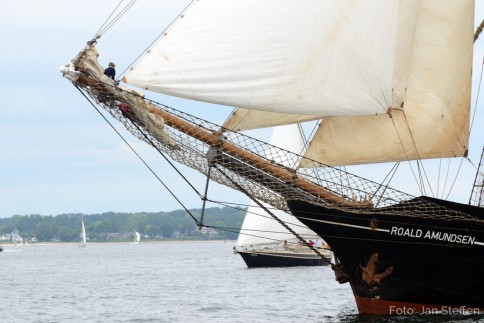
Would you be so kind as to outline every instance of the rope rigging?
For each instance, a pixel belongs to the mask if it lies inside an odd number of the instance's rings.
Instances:
[[[105,21],[101,26],[97,32],[92,38],[92,40],[95,40],[99,38],[103,35],[122,17],[137,1],[138,0],[132,0],[123,8],[120,11],[112,20],[110,20],[111,18],[115,13],[124,1],[125,0],[121,0]]]
[[[413,169],[413,168],[409,162],[413,175],[421,193],[425,195],[425,186],[423,182],[423,178],[424,176],[428,186],[431,191],[432,196],[439,197],[441,160],[440,158],[439,165],[438,177],[437,186],[437,192],[438,193],[434,194],[427,175],[423,166],[423,162],[419,159],[416,161],[419,175],[419,181],[417,178]],[[476,99],[472,115],[470,122],[469,133],[469,137],[472,133],[473,127],[476,118],[476,114],[479,106],[478,105],[484,69],[484,56],[481,66],[478,86],[477,88]],[[461,160],[458,167],[454,178],[445,198],[448,199],[451,194],[460,172],[463,160]],[[449,160],[444,185],[443,184],[441,197],[444,198],[446,187],[450,169],[450,158]],[[474,42],[477,40],[482,31],[484,27],[484,19],[476,30],[474,36]],[[407,155],[401,138],[396,127],[395,123],[393,122],[396,131],[400,141],[401,145],[404,150],[405,155]],[[415,149],[417,149],[410,127],[409,130]],[[470,162],[469,156],[464,157]],[[406,121],[406,117],[404,113],[405,119]],[[408,122],[406,122],[406,123],[408,127]]]
[[[203,225],[203,211],[205,207],[209,176],[207,179],[205,195],[202,197],[203,203],[202,217],[199,221],[185,206],[168,187],[146,162],[108,120],[81,90],[81,89],[75,86],[101,116],[136,155],[141,161],[176,200],[196,223],[200,227],[209,227],[216,228],[212,226]],[[311,245],[284,222],[277,218],[271,211],[256,200],[244,190],[243,192],[251,198],[255,202],[293,235],[299,239],[306,246],[321,257],[325,262],[330,263],[328,259],[318,251],[315,247]],[[179,171],[171,162],[168,163],[175,169],[200,197],[201,195],[196,189]],[[145,135],[147,140],[152,141],[140,128],[137,129]],[[218,229],[226,231],[235,232],[229,229],[217,227]],[[157,149],[160,154],[168,161],[167,157],[162,152]],[[280,242],[283,240],[272,239],[264,237],[260,237]],[[268,231],[258,230],[260,232],[265,232],[267,233],[275,231]],[[239,228],[239,234],[251,235],[246,233],[241,233]],[[153,142],[152,145],[157,148]],[[234,182],[235,186],[239,184]],[[256,230],[249,230],[252,231],[258,231]]]
[[[471,136],[477,112],[479,105],[478,105],[483,76],[484,72],[484,54],[483,59],[481,65],[479,80],[477,88],[476,98],[473,110],[469,128],[469,137]],[[461,169],[463,159],[460,160],[459,166],[453,181],[446,198],[447,199],[450,195]],[[474,37],[474,42],[476,41],[481,33],[484,26],[484,19],[476,30]],[[466,156],[467,161],[475,168],[477,169],[474,164],[468,156]],[[450,165],[450,160],[449,163]]]
[[[124,1],[125,0],[121,0],[118,4],[109,15],[101,26],[91,39],[91,41],[95,41],[100,38],[124,16],[127,12],[138,0],[131,0],[123,7],[119,11],[115,16],[115,14],[121,6]],[[183,16],[186,11],[196,0],[192,0],[182,11],[163,31],[159,33],[151,43],[133,60],[131,64],[126,67],[119,75],[118,80],[122,78],[120,77],[125,74],[127,70],[133,66],[133,65],[160,37],[166,34],[176,20]]]
[[[78,86],[75,86],[79,91],[93,107],[102,117],[109,125],[118,135],[133,152],[139,159],[150,171],[174,198],[197,224],[200,222],[193,215],[176,196],[153,170],[146,162],[136,151],[119,132],[109,121],[99,110],[84,93]]]
[[[208,178],[207,181],[205,195],[202,196],[192,184],[166,156],[156,146],[146,134],[135,124],[134,124],[152,145],[182,178],[203,201],[202,215],[199,221],[169,188],[146,162],[129,143],[123,136],[99,110],[84,93],[81,89],[76,86],[76,87],[86,99],[102,117],[124,142],[165,188],[194,221],[200,229],[203,227],[212,228],[230,232],[262,238],[279,242],[283,242],[283,240],[248,234],[249,233],[244,233],[239,229],[217,227],[203,224],[203,214],[205,207],[205,203],[206,201],[223,205],[223,202],[218,202],[207,198]],[[278,232],[265,230],[245,229],[245,231],[255,231],[269,233],[287,233],[280,231]],[[268,217],[263,215],[252,212],[250,212],[256,215],[264,217]],[[301,226],[296,224],[293,223],[294,226]]]
[[[408,161],[408,166],[409,164],[413,176],[416,183],[419,189],[421,194],[425,195],[424,193],[424,189],[420,184],[418,180],[414,170],[410,161],[408,157],[408,155],[397,127],[393,118],[391,118],[393,126],[396,132],[397,136],[398,137],[403,150],[407,161]]]
[[[331,264],[331,261],[329,260],[317,250],[314,246],[309,243],[291,228],[285,223],[281,220],[272,212],[267,208],[259,201],[250,194],[246,190],[230,177],[216,164],[215,167],[235,186],[242,192],[245,194],[260,207],[280,224],[295,236],[300,241],[315,253],[325,262],[328,264]]]
[[[380,185],[377,189],[373,194],[372,199],[377,194],[381,187],[385,182],[388,177],[390,176],[390,177],[387,184],[385,185],[383,193],[387,188],[388,188],[400,164],[400,162],[397,162],[388,173],[384,179],[382,181]],[[380,200],[379,198],[375,206],[378,207]]]
[[[299,239],[302,243],[308,247],[314,252],[320,256],[324,261],[329,262],[317,249],[312,246],[303,238],[296,233],[286,224],[278,219],[270,210],[265,207],[259,202],[249,193],[241,186],[235,181],[221,168],[216,163],[215,166],[220,173],[231,182],[233,186],[247,195],[255,202],[265,211],[270,215],[290,232]],[[143,162],[165,187],[198,225],[203,225],[190,212],[183,204],[168,188],[161,180],[142,159],[133,149],[131,146],[129,147],[135,152],[138,157]],[[141,128],[136,125],[137,130],[143,135],[144,139],[150,142],[159,152],[166,159],[168,158],[158,149],[158,145],[151,141],[151,139]],[[80,92],[84,95],[93,106],[103,117],[118,134],[118,135],[122,137],[119,133],[110,123],[91,101],[85,95],[80,88],[76,86]],[[223,230],[230,232],[234,232],[233,228],[222,228],[218,227],[218,229]],[[200,196],[202,195],[193,187],[192,187],[198,194]],[[239,229],[239,234],[247,234],[245,233],[241,233]],[[123,137],[122,139],[129,145]],[[175,168],[173,164],[170,163],[171,166]],[[188,181],[185,177],[184,180],[188,182]]]
[[[198,226],[264,239],[277,244],[285,240],[264,235],[278,233],[291,234],[304,246],[320,257],[323,263],[330,265],[340,283],[351,281],[353,291],[357,286],[360,272],[363,280],[373,287],[364,276],[363,260],[368,256],[376,260],[380,252],[386,257],[391,266],[384,272],[386,276],[395,268],[395,278],[400,278],[399,267],[406,268],[406,264],[401,265],[399,258],[392,259],[392,247],[397,246],[398,257],[415,250],[417,245],[423,246],[413,257],[432,268],[434,258],[426,257],[435,250],[435,258],[467,260],[469,264],[481,264],[478,258],[470,260],[475,253],[474,239],[478,245],[482,245],[481,235],[484,222],[481,212],[475,208],[429,197],[414,197],[389,187],[401,163],[396,162],[380,184],[349,173],[344,168],[332,167],[313,161],[311,168],[295,167],[294,160],[301,161],[304,157],[255,139],[238,132],[223,133],[223,127],[186,113],[149,100],[133,90],[118,87],[119,83],[107,83],[94,73],[80,69],[81,79],[73,83],[152,173]],[[212,225],[203,223],[207,202],[222,203],[209,199],[209,185],[211,180],[239,191],[251,199],[265,214],[250,213],[278,222],[286,231],[236,228],[222,225]],[[201,214],[195,216],[155,173],[87,97],[86,93],[117,120],[121,121],[132,134],[155,148],[170,165],[202,200]],[[426,184],[432,196],[435,196],[421,158],[430,156],[425,145],[429,137],[420,138],[417,132],[413,133],[409,121],[416,116],[402,110],[403,115],[398,115],[392,122],[403,150],[399,149],[397,153],[406,157],[421,193],[426,196]],[[334,248],[334,263],[318,248],[307,237],[300,234],[273,210],[292,211],[296,217],[321,234]],[[174,164],[171,160],[185,165],[198,171],[206,176],[204,192],[199,192]],[[106,32],[122,15],[114,16],[113,21],[100,29],[100,33]],[[120,105],[126,106],[133,114],[134,118],[127,117],[121,112]],[[430,288],[441,288],[432,280],[418,284]],[[462,158],[457,173],[448,192],[447,199],[453,189],[462,165]],[[378,288],[369,289],[371,296],[380,296]],[[413,231],[408,234],[394,234],[395,229]],[[188,217],[184,216],[186,227],[194,228]],[[456,248],[448,255],[440,252],[444,249]],[[389,124],[392,140],[399,145]],[[415,172],[410,160],[417,158]],[[439,194],[441,164],[436,194]],[[419,228],[420,235],[413,236],[414,228]],[[441,272],[442,282],[446,279],[446,272]],[[477,295],[472,298],[481,297],[478,291],[469,290]],[[467,119],[460,129],[466,131]],[[470,243],[460,244],[461,237]],[[475,114],[475,110],[469,130],[471,132]],[[432,156],[449,156],[448,152]],[[381,257],[381,265],[387,260]],[[395,122],[402,125],[397,129]],[[443,112],[442,118],[449,116]],[[468,117],[468,110],[463,114]],[[367,269],[371,266],[368,260]],[[133,62],[122,74],[132,66]],[[428,119],[422,118],[422,123]]]
[[[155,38],[138,56],[133,60],[131,64],[126,67],[121,73],[120,75],[124,75],[128,69],[130,69],[134,64],[137,61],[144,55],[144,53],[148,51],[151,46],[161,37],[166,34],[176,20],[180,19],[184,14],[187,10],[196,0],[192,0],[182,11],[173,21],[169,23],[167,27],[155,37]]]
[[[285,161],[294,160],[300,157],[263,142],[236,132],[224,134],[223,138],[217,135],[221,131],[217,125],[166,106],[159,104],[112,84],[106,84],[86,73],[87,82],[82,79],[74,85],[80,84],[84,96],[84,91],[96,100],[98,104],[115,118],[123,123],[131,133],[154,147],[174,169],[179,171],[170,161],[167,156],[174,160],[197,170],[208,177],[203,195],[190,185],[202,200],[204,207],[208,200],[208,182],[212,180],[236,189],[247,195],[267,213],[306,246],[329,264],[328,259],[267,208],[262,205],[261,201],[270,204],[276,209],[289,211],[284,198],[295,198],[337,209],[341,206],[334,203],[328,203],[325,197],[316,199],[294,183],[301,179],[314,183],[346,199],[351,196],[348,192],[359,194],[371,192],[371,204],[380,208],[350,207],[352,218],[358,217],[358,212],[363,213],[373,212],[377,214],[385,212],[403,216],[424,216],[448,219],[457,218],[476,222],[473,216],[447,209],[416,199],[413,203],[413,197],[374,182],[359,177],[333,167],[294,170],[282,167]],[[255,171],[256,167],[248,162],[244,155],[232,154],[228,150],[222,150],[228,159],[211,165],[209,153],[211,149],[218,150],[219,144],[224,149],[227,144],[245,149],[254,154],[258,161],[269,163],[273,167],[279,167],[291,177],[281,180],[271,174],[272,169]],[[164,118],[164,126],[161,130],[176,143],[176,148],[157,135],[146,117],[156,117],[155,113]],[[154,174],[170,193],[185,210],[199,227],[210,227],[229,232],[238,232],[234,228],[206,225],[191,213],[159,177]],[[121,114],[119,103],[128,105],[136,119],[129,118]],[[238,230],[239,234],[262,236],[265,230],[242,232]],[[176,120],[165,116],[164,112],[173,115]],[[394,174],[390,172],[386,178],[392,179]],[[349,210],[346,206],[342,204],[342,210]],[[265,153],[271,149],[271,156]],[[398,201],[410,201],[402,204]],[[191,184],[186,178],[182,176],[185,181]],[[192,132],[184,132],[185,128]],[[407,208],[413,211],[408,213]]]
[[[313,176],[318,176],[314,178],[314,182],[330,188],[334,191],[349,190],[352,192],[375,192],[380,185],[346,172],[340,169],[327,166],[323,168],[299,169],[300,175],[309,179]],[[157,141],[155,142],[146,140],[146,134],[140,132],[140,128],[135,127],[136,131],[126,124],[128,119],[124,116],[122,116],[119,108],[116,103],[114,106],[107,106],[107,111],[116,119],[124,123],[127,128],[137,137],[157,146],[161,150],[168,154],[177,161],[196,169],[206,174],[207,166],[205,152],[200,155],[196,146],[190,147],[193,144],[197,145],[204,144],[203,142],[183,139],[180,143],[179,149],[167,149]],[[251,146],[261,150],[261,154],[267,151],[271,145],[239,133],[228,133],[224,139],[224,143],[228,140],[239,140],[238,136],[244,141],[244,145]],[[148,99],[144,99],[149,105],[158,107],[152,112],[158,112],[158,109],[166,109],[171,113],[176,114],[181,113],[188,120],[192,119],[197,122],[201,122],[200,127],[195,131],[207,131],[201,129],[213,129],[213,125],[207,121],[202,120],[164,105],[160,105]],[[270,154],[284,154],[279,156],[265,157],[263,158],[269,160],[275,159],[282,160],[295,160],[294,154],[284,150],[279,150],[275,147],[270,149],[276,149]],[[400,192],[393,190],[385,190],[390,194],[384,193],[385,198],[381,197],[380,200],[385,203],[383,205],[393,204],[401,198],[391,197],[396,194],[401,195],[405,194]],[[92,90],[99,91],[96,86],[102,86],[105,90],[123,94],[124,90],[113,86],[97,82]],[[215,174],[214,177],[219,183],[232,186],[229,182]],[[422,216],[426,214],[422,213],[405,213],[401,215],[414,216]],[[446,211],[436,213],[431,213],[441,217],[446,216]],[[169,131],[169,136],[177,136],[179,133],[172,133],[170,128],[165,128]],[[115,100],[109,99],[109,101],[98,101],[102,106],[104,102],[120,102]],[[257,184],[250,189],[266,189]],[[133,97],[133,94],[126,93],[124,98],[128,99],[128,95]],[[285,205],[277,206],[277,208],[286,209]],[[347,196],[351,198],[351,194],[345,193],[341,196]],[[368,187],[364,190],[360,187],[362,184]],[[129,104],[135,104],[134,101],[125,101]],[[150,138],[154,140],[160,140],[152,137],[150,132]],[[288,185],[283,187],[293,190]],[[404,199],[407,200],[413,198],[409,196]],[[186,152],[189,159],[185,159]],[[232,167],[238,167],[236,163]],[[114,90],[109,90],[111,86]],[[198,162],[202,162],[199,167]],[[364,209],[365,213],[369,209]],[[324,175],[324,178],[319,176]],[[356,211],[359,209],[352,209]],[[332,177],[335,181],[331,180]]]

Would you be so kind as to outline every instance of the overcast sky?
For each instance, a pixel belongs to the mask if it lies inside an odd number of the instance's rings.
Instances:
[[[0,34],[3,41],[0,64],[0,93],[1,101],[0,132],[0,217],[30,214],[56,215],[63,213],[79,212],[88,214],[106,212],[169,211],[181,208],[157,180],[71,84],[60,75],[59,67],[69,62],[85,45],[101,26],[119,1],[11,0],[0,0]],[[154,1],[140,0],[120,21],[101,38],[98,48],[101,53],[100,63],[106,66],[109,61],[115,61],[119,72],[131,63],[188,4],[188,0],[162,0]],[[201,207],[202,202],[174,172],[168,169],[166,162],[148,145],[123,131],[123,134],[154,170],[182,199],[190,207]],[[184,168],[185,175],[196,179],[197,189],[203,191],[203,177]],[[220,195],[221,189],[215,190],[216,185],[211,185],[212,194]],[[164,103],[176,106],[169,97]]]
[[[139,212],[169,211],[182,208],[72,85],[61,76],[58,67],[69,62],[84,46],[104,22],[119,1],[13,0],[0,0],[0,38],[2,42],[0,57],[0,217],[31,214],[54,215],[65,213]],[[119,72],[129,65],[149,44],[188,4],[189,0],[140,0],[121,21],[105,34],[99,43],[100,63],[106,66],[109,61],[114,61]],[[189,208],[200,208],[202,201],[169,167],[153,148],[122,131],[128,141]],[[246,203],[247,199],[240,194],[210,183],[210,199]],[[204,178],[195,172],[180,166],[186,176],[190,177],[199,191],[203,191]],[[475,48],[478,57],[474,65],[474,78],[480,74],[484,42],[482,38]],[[179,108],[189,107],[193,103],[162,96],[162,103]],[[484,18],[484,5],[478,0],[476,8],[476,23]],[[481,147],[471,147],[473,162],[477,163]]]

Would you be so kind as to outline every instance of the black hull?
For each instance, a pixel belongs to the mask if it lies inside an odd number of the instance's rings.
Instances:
[[[471,223],[462,221],[427,219],[379,214],[353,214],[326,208],[299,201],[288,201],[289,208],[296,217],[325,240],[330,246],[352,288],[358,308],[360,313],[387,314],[403,314],[426,313],[440,309],[444,312],[450,309],[455,313],[459,313],[457,308],[475,312],[484,310],[484,227],[482,223]],[[460,210],[476,217],[484,218],[483,209],[431,199],[432,201],[451,208]]]
[[[249,268],[272,267],[282,267],[305,266],[320,266],[329,265],[331,258],[325,261],[315,254],[309,254],[285,253],[287,254],[256,251],[236,251],[235,253],[239,253]]]

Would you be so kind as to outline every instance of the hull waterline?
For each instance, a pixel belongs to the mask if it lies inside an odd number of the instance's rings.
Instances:
[[[242,257],[248,268],[271,267],[283,267],[306,266],[322,266],[329,265],[332,257],[326,258],[326,261],[322,259],[318,255],[309,253],[293,253],[254,251],[236,251],[233,253],[238,253]]]

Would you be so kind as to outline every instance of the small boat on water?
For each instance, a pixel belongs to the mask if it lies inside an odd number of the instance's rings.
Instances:
[[[319,266],[331,264],[331,252],[328,248],[320,250],[323,255],[318,254],[306,246],[301,244],[285,226],[252,202],[248,208],[236,243],[234,247],[234,253],[241,256],[249,268],[260,267]],[[305,144],[300,127],[297,123],[273,128],[269,141],[272,145],[286,149],[297,155],[305,150]],[[295,232],[305,239],[318,245],[323,244],[323,240],[315,233],[293,216],[280,210],[271,211]],[[300,162],[300,158],[288,161],[277,159],[273,162],[284,163],[289,167],[293,167]],[[268,159],[271,155],[270,147],[266,153]],[[265,204],[266,207],[271,208],[269,205]]]
[[[315,253],[313,250],[302,244],[282,225],[267,214],[260,214],[261,211],[252,203],[248,209],[239,235],[236,243],[234,247],[234,253],[241,255],[248,268],[265,267],[319,266],[331,265],[332,253],[326,243],[311,230],[294,217],[280,210],[274,210],[273,212],[296,232],[318,248],[319,254]]]
[[[138,233],[138,232],[134,230],[133,233],[133,242],[130,244],[138,244],[140,240],[141,236],[140,237],[140,233]]]
[[[326,266],[331,264],[332,252],[326,247],[320,249],[319,252],[326,258],[324,259],[306,246],[302,245],[294,241],[286,242],[281,245],[280,243],[274,244],[260,244],[243,247],[234,247],[234,253],[238,254],[242,257],[248,268],[267,267],[283,267],[306,266]]]

